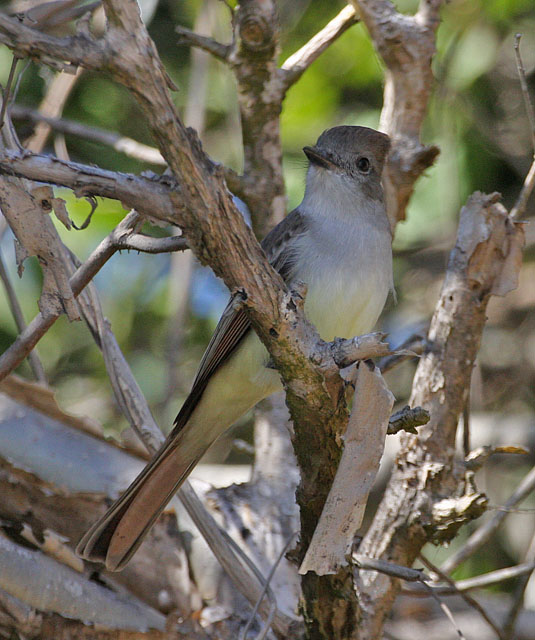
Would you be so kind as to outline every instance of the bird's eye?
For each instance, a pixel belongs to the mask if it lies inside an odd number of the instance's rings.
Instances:
[[[367,173],[370,169],[370,162],[368,158],[364,157],[360,157],[357,162],[357,169],[363,173]]]

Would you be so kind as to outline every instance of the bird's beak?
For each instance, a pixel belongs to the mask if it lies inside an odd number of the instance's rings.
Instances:
[[[305,146],[303,149],[304,153],[312,164],[328,169],[336,168],[336,163],[331,160],[328,156],[326,152],[316,147]]]

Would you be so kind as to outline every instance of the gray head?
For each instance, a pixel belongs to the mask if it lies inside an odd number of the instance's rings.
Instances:
[[[326,172],[336,175],[346,183],[356,183],[371,197],[382,198],[382,191],[380,183],[383,168],[390,146],[390,140],[387,135],[367,127],[357,126],[337,126],[323,132],[314,147],[306,146],[303,150],[309,160],[311,165],[322,174]]]

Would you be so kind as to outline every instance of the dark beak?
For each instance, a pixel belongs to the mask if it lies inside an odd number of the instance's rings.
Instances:
[[[316,147],[305,146],[303,149],[304,153],[312,164],[328,169],[336,167],[336,164],[328,157],[327,153],[320,149]]]

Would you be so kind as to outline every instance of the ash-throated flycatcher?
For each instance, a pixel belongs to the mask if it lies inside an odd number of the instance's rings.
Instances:
[[[381,179],[384,162],[390,145],[388,136],[369,128],[354,126],[338,126],[325,131],[314,146],[304,148],[309,164],[303,202],[265,237],[262,246],[270,262],[290,287],[298,279],[308,285],[304,311],[325,341],[332,341],[336,336],[349,338],[370,331],[377,320],[392,284],[391,230],[385,209]],[[236,309],[231,302],[224,311],[202,360],[191,391],[176,419],[174,428],[159,451],[127,490],[83,537],[77,548],[78,554],[85,559],[103,562],[109,570],[121,570],[134,553],[161,512],[211,444],[241,416],[262,399],[282,388],[278,372],[269,366],[269,354],[252,329],[245,311]]]

